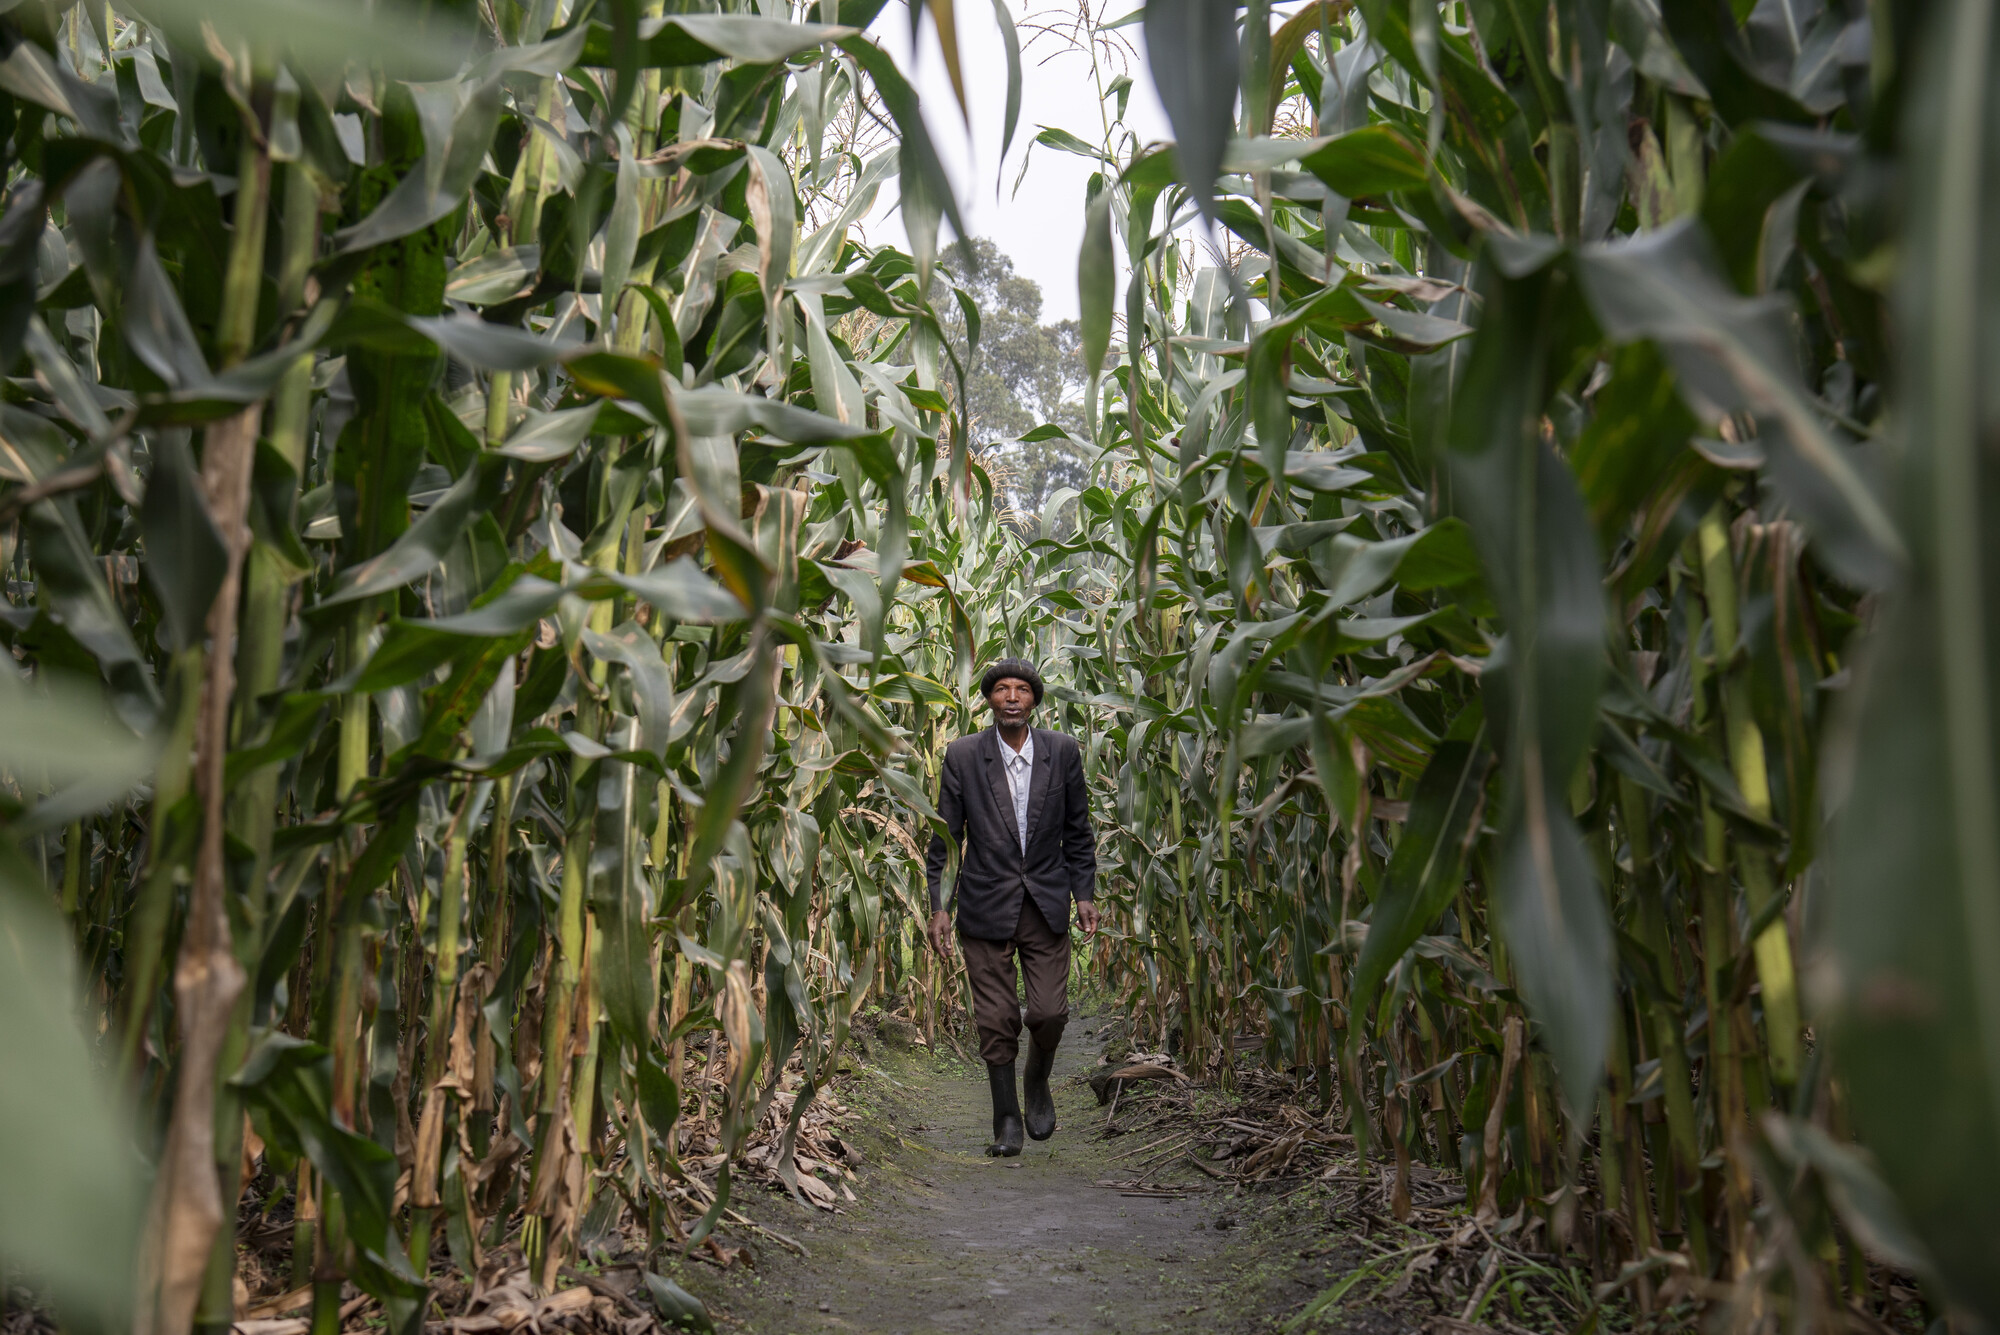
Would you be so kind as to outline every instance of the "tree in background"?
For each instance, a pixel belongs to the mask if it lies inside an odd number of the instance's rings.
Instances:
[[[1071,437],[1087,438],[1081,398],[1088,382],[1081,360],[1079,327],[1075,319],[1041,324],[1042,294],[1038,283],[1015,272],[1013,261],[988,238],[967,238],[948,250],[940,265],[978,309],[977,338],[970,340],[963,306],[943,297],[934,302],[949,340],[965,366],[965,420],[971,446],[1002,464],[1004,475],[995,475],[996,487],[1010,493],[1012,508],[1031,517],[1061,488],[1086,486],[1087,459]],[[1051,423],[1066,432],[1023,441]]]

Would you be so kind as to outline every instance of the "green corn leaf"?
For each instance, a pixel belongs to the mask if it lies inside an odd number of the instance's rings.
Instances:
[[[672,1281],[649,1270],[642,1272],[649,1296],[663,1320],[675,1327],[708,1332],[714,1328],[705,1306],[698,1300]]]
[[[193,647],[201,641],[212,604],[226,574],[227,552],[211,518],[185,435],[168,432],[154,447],[154,463],[140,515],[147,548],[146,574],[163,609],[161,644],[173,651]]]
[[[127,1151],[129,1110],[97,1064],[76,1018],[79,995],[66,931],[34,869],[9,847],[0,860],[0,1011],[10,1018],[0,1039],[0,1187],[10,1204],[0,1221],[0,1257],[37,1275],[65,1313],[114,1323],[129,1309],[130,1273],[143,1209],[142,1180]],[[12,733],[42,711],[5,706],[6,732]]]
[[[1089,202],[1084,227],[1084,241],[1079,256],[1079,292],[1084,366],[1093,379],[1100,373],[1111,342],[1112,311],[1115,298],[1116,272],[1110,225],[1111,189],[1104,185]]]
[[[1996,793],[1992,717],[1991,599],[1984,591],[1991,526],[1983,521],[1994,481],[1983,449],[1986,393],[1997,348],[1984,314],[1990,299],[1991,198],[1962,184],[1990,172],[1996,146],[1975,128],[1994,106],[1994,90],[1981,69],[1995,39],[1991,18],[1973,6],[1951,3],[1929,16],[1907,114],[1925,150],[1912,165],[1908,200],[1910,257],[1898,292],[1897,323],[1908,333],[1898,355],[1906,390],[1897,476],[1909,519],[1911,569],[1889,599],[1868,674],[1833,826],[1831,945],[1834,960],[1819,1006],[1839,1036],[1838,1065],[1852,1093],[1858,1138],[1872,1151],[1948,1293],[1987,1320],[2000,1314],[2000,1281],[1985,1256],[2000,1165],[1992,1130],[2000,1113],[2000,996],[1989,964],[2000,942],[1995,890],[2000,881],[1992,818]]]
[[[1596,316],[1615,338],[1653,337],[1677,370],[1685,394],[1725,410],[1754,415],[1772,460],[1774,476],[1826,546],[1828,559],[1847,577],[1871,586],[1886,581],[1905,556],[1904,542],[1873,486],[1813,406],[1799,381],[1787,343],[1782,302],[1736,296],[1723,282],[1699,226],[1690,220],[1640,239],[1585,252],[1580,270]]]
[[[1145,44],[1149,65],[1175,135],[1175,160],[1183,181],[1205,218],[1215,221],[1214,186],[1230,137],[1238,83],[1238,42],[1233,7],[1214,0],[1151,0],[1144,6]]]
[[[1000,152],[996,160],[996,193],[1002,169],[1019,121],[1022,96],[1022,72],[1020,42],[1012,16],[1004,0],[994,0],[994,17],[999,30],[1006,59],[1007,79]]]

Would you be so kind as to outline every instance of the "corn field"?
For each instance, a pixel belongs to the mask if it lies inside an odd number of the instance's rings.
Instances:
[[[0,817],[0,1250],[80,1329],[229,1330],[244,1232],[281,1205],[314,1335],[340,1330],[344,1284],[373,1296],[395,1332],[421,1331],[432,1271],[517,1246],[545,1288],[607,1218],[642,1220],[655,1249],[693,1249],[729,1223],[732,1175],[759,1125],[781,1126],[780,1176],[804,1200],[790,1149],[865,1005],[900,1008],[949,1044],[964,975],[919,949],[937,756],[984,714],[971,683],[1002,653],[1034,657],[1052,684],[1041,722],[1079,736],[1098,805],[1105,927],[1083,966],[1152,1044],[1222,1089],[1248,1060],[1291,1073],[1379,1166],[1385,1210],[1406,1216],[1413,1163],[1463,1174],[1471,1217],[1593,1274],[1617,1299],[1755,1330],[1882,1329],[1896,1277],[1916,1276],[1932,1315],[2000,1322],[2000,797],[1984,616],[1994,430],[1995,17],[1988,2],[1316,0],[1147,0],[1142,45],[1175,142],[1142,142],[1109,79],[1102,142],[1043,128],[1035,147],[1090,161],[1079,272],[1090,484],[1025,517],[1007,507],[1004,456],[972,451],[958,406],[979,317],[936,253],[964,224],[911,85],[867,30],[887,0],[344,3],[24,0],[1,15],[0,557],[7,569]],[[1003,0],[1011,144],[1034,124]],[[859,225],[893,196],[909,249],[869,244]],[[954,62],[952,0],[927,1]],[[1078,41],[1123,40],[1086,12]]]

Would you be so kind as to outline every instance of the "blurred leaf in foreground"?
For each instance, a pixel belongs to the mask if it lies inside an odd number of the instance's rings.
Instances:
[[[113,1328],[124,1314],[145,1184],[143,1164],[133,1152],[122,1103],[96,1063],[77,1017],[73,955],[68,935],[40,879],[10,846],[0,850],[0,1202],[0,1262],[36,1278],[66,1314],[94,1318]]]

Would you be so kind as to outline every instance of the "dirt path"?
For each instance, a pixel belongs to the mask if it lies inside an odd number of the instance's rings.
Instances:
[[[991,1110],[981,1069],[880,1043],[855,1060],[861,1079],[842,1091],[863,1156],[854,1204],[831,1216],[768,1193],[738,1204],[753,1217],[805,1244],[809,1259],[763,1244],[756,1270],[727,1272],[683,1263],[678,1277],[709,1304],[724,1327],[770,1335],[833,1331],[909,1335],[932,1333],[1273,1331],[1355,1262],[1329,1229],[1325,1205],[1307,1191],[1279,1203],[1230,1197],[1185,1166],[1155,1177],[1180,1197],[1133,1195],[1094,1183],[1137,1178],[1158,1133],[1102,1139],[1105,1115],[1081,1076],[1098,1061],[1097,1019],[1079,1016],[1057,1058],[1058,1133],[1009,1161],[984,1156]],[[1368,1310],[1313,1330],[1414,1331],[1419,1323]]]

